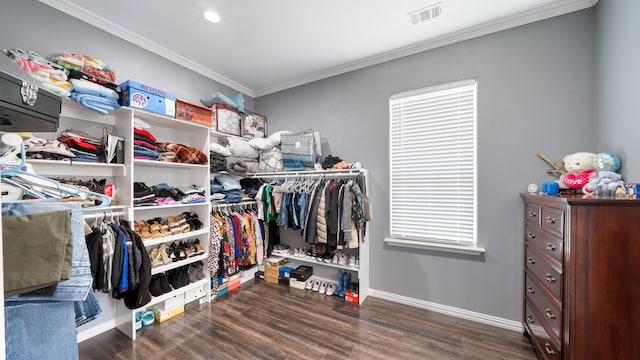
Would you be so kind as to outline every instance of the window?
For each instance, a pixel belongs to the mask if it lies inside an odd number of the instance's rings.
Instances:
[[[466,80],[395,94],[390,97],[390,214],[390,237],[384,240],[392,245],[441,249],[462,252],[480,253],[485,251],[476,247],[476,96],[477,88],[475,80]]]

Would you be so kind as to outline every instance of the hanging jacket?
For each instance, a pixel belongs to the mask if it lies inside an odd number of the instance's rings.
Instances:
[[[322,244],[327,244],[327,199],[326,194],[328,189],[334,181],[328,181],[323,187],[320,191],[320,196],[316,218],[317,233],[315,243]]]
[[[140,236],[131,229],[128,221],[121,220],[121,228],[132,240],[132,246],[134,250],[132,255],[134,258],[134,271],[138,274],[134,276],[140,281],[134,289],[129,289],[123,296],[125,306],[130,309],[136,309],[142,307],[151,301],[151,295],[149,290],[149,286],[151,281],[151,260]],[[139,251],[139,257],[135,254]]]

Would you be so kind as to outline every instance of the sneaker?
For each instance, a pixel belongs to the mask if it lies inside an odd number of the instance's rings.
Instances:
[[[356,267],[355,266],[356,257],[354,256],[349,256],[348,265],[348,266],[352,267]]]
[[[359,267],[359,257],[356,257],[355,262],[355,267]]]
[[[334,254],[331,262],[332,264],[336,264],[338,263],[338,259],[339,253],[337,252],[335,253]]]
[[[323,281],[320,286],[318,291],[319,291],[320,294],[325,294],[328,284],[327,282]]]
[[[347,265],[348,259],[348,255],[341,253],[340,252],[338,259],[338,264],[343,266]]]
[[[305,289],[309,290],[313,290],[312,289],[314,283],[314,280],[315,279],[311,278],[306,282]]]
[[[327,285],[327,286],[325,295],[326,294],[328,296],[334,295],[337,286],[335,283],[331,282]]]
[[[321,285],[321,281],[316,279],[317,280],[314,280],[312,288],[313,291],[318,292]]]

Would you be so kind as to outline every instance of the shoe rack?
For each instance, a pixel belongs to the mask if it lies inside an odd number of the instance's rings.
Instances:
[[[39,137],[46,139],[56,139],[60,132],[68,128],[79,130],[100,139],[105,131],[125,138],[124,164],[88,163],[47,160],[28,160],[38,175],[72,178],[89,181],[93,179],[106,178],[107,182],[114,185],[115,191],[111,206],[85,212],[87,218],[95,217],[96,213],[115,214],[130,222],[133,229],[135,222],[155,218],[165,219],[187,213],[197,216],[202,223],[202,228],[180,233],[170,233],[143,240],[149,254],[164,243],[168,246],[176,242],[190,243],[197,238],[204,253],[163,264],[152,268],[151,275],[163,273],[197,262],[204,262],[203,271],[205,275],[209,235],[209,223],[210,205],[208,201],[204,203],[133,207],[134,182],[143,182],[149,186],[164,182],[171,186],[197,186],[205,189],[205,198],[209,199],[209,163],[202,165],[141,160],[133,159],[134,118],[138,118],[151,125],[150,131],[159,141],[183,144],[198,149],[209,156],[209,127],[133,108],[122,108],[105,115],[100,115],[84,108],[70,100],[63,100],[59,131],[54,133],[33,133]],[[108,294],[95,292],[104,313],[97,319],[78,328],[78,340],[82,341],[115,327],[134,340],[142,333],[135,326],[135,314],[168,299],[182,296],[189,291],[201,290],[208,295],[210,283],[208,276],[202,276],[202,279],[152,298],[151,302],[139,309],[127,309],[122,300],[115,300]]]

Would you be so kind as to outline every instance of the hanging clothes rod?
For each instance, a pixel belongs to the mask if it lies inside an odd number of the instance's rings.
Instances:
[[[225,203],[212,203],[213,208],[214,207],[220,208],[237,207],[242,207],[246,208],[247,207],[251,207],[257,205],[257,201],[242,201],[244,202],[237,203],[233,203],[229,204]]]
[[[127,214],[126,213],[122,211],[107,211],[103,212],[95,212],[83,215],[83,220],[88,220],[98,218],[104,218],[119,217],[123,217]]]
[[[314,170],[306,171],[273,172],[259,173],[252,174],[252,178],[282,178],[311,177],[324,178],[339,177],[354,177],[360,174],[362,170],[354,169],[347,169],[343,170],[317,171]]]

